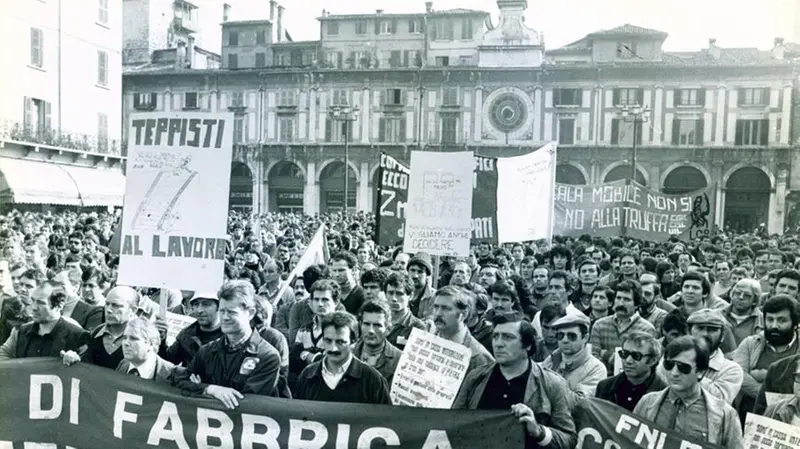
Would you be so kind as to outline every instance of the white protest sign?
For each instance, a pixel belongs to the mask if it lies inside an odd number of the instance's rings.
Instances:
[[[524,156],[497,159],[498,182],[497,189],[497,226],[499,243],[516,242],[551,238],[555,179],[556,155],[557,143],[550,143]]]
[[[744,445],[743,447],[747,449],[791,449],[800,447],[800,428],[792,425],[758,415],[748,413],[746,419],[743,435]]]
[[[170,312],[166,312],[166,320],[168,328],[167,331],[166,342],[167,346],[171,346],[180,332],[185,328],[194,323],[196,319],[192,317]]]
[[[782,400],[789,399],[795,395],[791,394],[786,394],[769,392],[765,392],[765,397],[767,406],[771,405]]]
[[[471,356],[470,349],[460,344],[449,341],[420,329],[413,328],[394,375],[390,395],[393,404],[416,407],[450,409],[466,375]]]
[[[471,234],[473,178],[475,160],[472,152],[460,152],[446,153],[413,151],[411,155],[411,161],[404,241],[404,251],[408,253],[425,252],[432,255],[447,256],[468,256]]]
[[[233,113],[163,113],[132,113],[128,125],[128,154],[123,216],[121,221],[119,285],[207,291],[215,291],[222,285],[227,241],[227,224],[233,132]]]

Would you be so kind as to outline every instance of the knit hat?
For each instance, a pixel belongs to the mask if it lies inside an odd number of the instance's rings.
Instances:
[[[432,275],[433,269],[431,261],[431,257],[429,254],[422,252],[415,254],[413,258],[411,258],[407,264],[407,269],[414,265],[424,268],[429,276]]]

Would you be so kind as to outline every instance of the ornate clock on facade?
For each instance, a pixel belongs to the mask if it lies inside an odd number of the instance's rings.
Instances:
[[[533,108],[533,103],[530,98],[523,90],[513,87],[504,87],[492,91],[486,98],[483,105],[484,123],[484,128],[494,139],[501,140],[519,140],[529,133],[533,120],[532,114]]]

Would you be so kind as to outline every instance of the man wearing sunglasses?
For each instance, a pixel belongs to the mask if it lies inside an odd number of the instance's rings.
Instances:
[[[720,399],[701,386],[701,380],[709,366],[709,353],[704,340],[688,336],[684,336],[676,339],[667,345],[661,366],[667,374],[666,378],[668,387],[662,391],[645,394],[634,409],[634,413],[680,435],[727,448],[744,448],[741,428],[736,411],[726,402]]]
[[[668,385],[656,375],[656,367],[661,357],[661,344],[649,333],[632,331],[624,337],[618,353],[623,363],[623,372],[602,381],[598,384],[595,396],[616,404],[632,412],[644,394],[663,390]]]
[[[587,347],[590,322],[588,318],[583,315],[567,315],[551,323],[552,329],[556,331],[556,338],[558,342],[558,349],[551,354],[541,365],[545,368],[554,370],[566,380],[570,390],[567,395],[571,411],[582,398],[593,396],[596,390],[597,384],[607,376],[606,369],[602,362],[593,356]]]

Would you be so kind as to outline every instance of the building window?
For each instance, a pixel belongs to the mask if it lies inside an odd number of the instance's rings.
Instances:
[[[420,51],[418,50],[412,50],[408,52],[409,56],[409,66],[412,67],[421,67],[422,65],[422,56]]]
[[[325,123],[325,142],[339,143],[344,142],[346,135],[348,139],[353,135],[353,121],[331,120],[330,118],[326,118]]]
[[[622,59],[632,59],[638,57],[636,50],[636,42],[617,42],[617,58]]]
[[[459,96],[459,92],[458,87],[442,87],[442,106],[456,106],[460,105]]]
[[[629,88],[621,88],[619,89],[614,89],[613,94],[613,102],[614,106],[624,106],[643,105],[643,89]]]
[[[231,69],[237,69],[238,67],[238,55],[236,54],[229,54],[228,57],[228,68]]]
[[[355,34],[359,35],[363,35],[367,34],[368,27],[368,23],[365,21],[357,21],[355,24]]]
[[[185,92],[184,95],[184,109],[199,109],[199,96],[197,92]]]
[[[553,96],[553,106],[580,106],[582,101],[582,93],[581,89],[571,89],[564,88],[560,89],[555,89]]]
[[[409,33],[414,34],[420,33],[421,31],[420,21],[416,19],[410,19],[408,23],[408,29]]]
[[[755,105],[766,105],[769,100],[769,89],[765,88],[745,88],[739,89],[738,104],[748,106]]]
[[[30,60],[30,65],[39,68],[43,67],[43,34],[41,29],[35,28],[31,28],[30,33],[30,49],[31,53]]]
[[[385,20],[380,22],[380,28],[379,30],[380,34],[394,34],[393,21],[389,20]]]
[[[338,36],[339,34],[339,23],[330,21],[327,24],[326,31],[327,29],[327,35],[332,36]]]
[[[291,61],[290,54],[284,53],[275,53],[274,56],[274,65],[281,67],[282,66],[289,66]]]
[[[448,115],[441,117],[441,144],[453,144],[457,143],[457,135],[458,117],[451,115]]]
[[[704,120],[700,119],[690,119],[688,120],[674,119],[673,123],[672,140],[672,145],[703,145]]]
[[[575,142],[575,136],[576,132],[575,125],[575,118],[562,118],[558,120],[559,124],[558,133],[558,140],[559,144],[569,145],[573,145]]]
[[[245,141],[245,137],[246,115],[242,114],[235,115],[234,126],[234,136],[233,134],[234,143],[242,143]]]
[[[399,143],[405,141],[406,126],[406,122],[404,118],[396,117],[379,118],[379,141],[389,143]]]
[[[263,45],[266,43],[265,32],[264,30],[258,30],[256,33],[256,44],[259,45]]]
[[[104,152],[108,150],[108,115],[104,113],[98,113],[98,125],[97,144],[99,152]]]
[[[634,134],[634,123],[625,121],[614,117],[612,120],[611,145],[632,146]],[[642,144],[642,133],[638,132],[636,135],[636,139],[637,145]],[[641,126],[644,124],[640,124],[639,131],[641,131]]]
[[[26,133],[34,133],[38,135],[51,131],[51,104],[46,101],[29,97],[25,97],[24,102],[24,129]]]
[[[768,142],[769,119],[744,120],[740,119],[736,123],[735,145],[740,146],[755,145],[766,146]]]
[[[231,46],[238,46],[239,39],[239,35],[238,31],[229,31],[228,34],[228,45]]]
[[[157,94],[153,93],[135,93],[133,97],[133,105],[134,109],[139,110],[153,110],[157,105]]]
[[[392,50],[390,53],[389,63],[389,67],[395,68],[403,66],[403,62],[402,58],[403,56],[403,52],[399,50]]]
[[[705,103],[705,89],[682,89],[675,92],[675,100],[677,105],[682,106],[703,106]]]
[[[105,25],[109,24],[108,23],[109,17],[108,4],[108,0],[98,0],[98,23]]]
[[[325,54],[325,56],[327,65],[331,68],[342,68],[343,56],[342,52],[329,52]]]
[[[381,104],[386,105],[403,105],[403,89],[387,89],[383,92],[383,96]]]
[[[255,66],[259,68],[267,67],[266,66],[266,54],[264,53],[256,53],[255,58]]]
[[[98,67],[97,84],[101,86],[107,86],[108,82],[108,54],[104,51],[98,51]]]
[[[294,118],[283,117],[279,119],[279,141],[288,143],[293,141],[294,134],[295,122]]]
[[[233,107],[243,107],[245,106],[244,101],[244,93],[242,92],[233,92],[231,93],[230,102],[230,106]]]
[[[453,23],[448,20],[439,20],[435,25],[432,30],[432,40],[437,41],[446,41],[453,40]]]
[[[279,98],[279,106],[285,106],[289,107],[293,106],[297,106],[297,96],[295,91],[290,89],[284,89],[280,91]]]
[[[462,55],[463,56],[459,56],[459,65],[464,66],[471,65],[472,59],[470,56],[466,56]]]
[[[332,93],[332,99],[331,104],[338,106],[349,105],[349,91],[345,89],[334,89]]]
[[[435,57],[435,65],[439,67],[444,67],[449,66],[449,57],[447,56],[439,56]]]
[[[473,27],[473,21],[469,19],[462,20],[461,33],[461,40],[472,40],[474,32]]]

